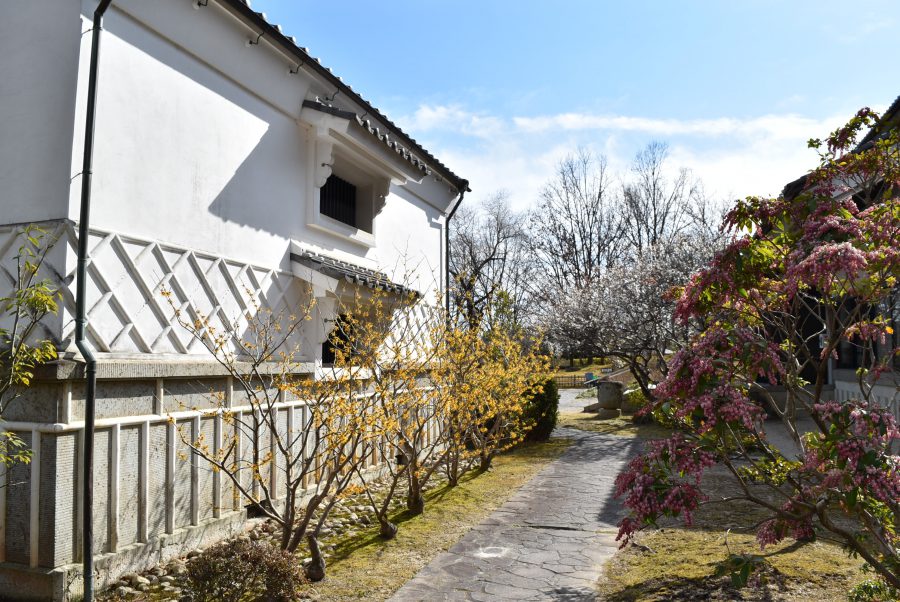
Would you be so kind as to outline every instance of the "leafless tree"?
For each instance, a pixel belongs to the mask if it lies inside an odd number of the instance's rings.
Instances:
[[[596,155],[584,149],[560,161],[554,176],[541,192],[537,206],[530,216],[529,233],[534,255],[546,284],[543,289],[548,297],[554,297],[565,291],[581,288],[619,259],[622,223],[618,216],[619,210],[615,186],[605,157]]]
[[[668,146],[661,142],[652,142],[635,155],[630,178],[623,184],[622,201],[623,235],[631,254],[640,255],[649,248],[680,235],[692,224],[691,204],[697,192],[697,183],[692,180],[690,172],[685,168],[679,169],[673,176],[667,173]]]
[[[462,206],[451,223],[450,269],[452,280],[452,300],[458,316],[472,328],[479,328],[485,318],[486,308],[492,306],[495,297],[502,291],[514,300],[514,311],[518,311],[518,305],[526,295],[528,263],[522,261],[524,250],[524,217],[509,206],[508,193],[500,190],[479,206]]]
[[[674,299],[672,293],[673,289],[684,284],[693,272],[705,264],[722,242],[717,229],[693,229],[646,249],[632,260],[607,271],[591,285],[564,299],[553,318],[560,324],[551,324],[551,328],[572,337],[576,345],[587,354],[618,358],[628,367],[638,385],[648,397],[653,384],[667,374],[667,361],[672,350],[687,339],[691,329],[678,324],[673,318]]]
[[[701,184],[685,169],[674,171],[668,167],[668,148],[664,143],[652,142],[637,154],[631,169],[616,187],[603,159],[583,151],[563,161],[542,194],[539,206],[533,215],[531,232],[542,274],[541,319],[551,341],[567,355],[596,355],[618,357],[628,366],[645,393],[653,381],[666,372],[667,351],[686,335],[671,319],[672,303],[667,292],[685,282],[692,272],[702,266],[721,242],[716,226],[721,216],[705,195]]]

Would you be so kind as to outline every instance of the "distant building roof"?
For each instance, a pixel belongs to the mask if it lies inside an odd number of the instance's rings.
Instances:
[[[898,96],[891,105],[880,118],[877,124],[869,130],[869,131],[859,144],[855,150],[862,150],[877,138],[884,134],[886,130],[884,126],[892,123],[900,117],[900,96]]]
[[[900,120],[900,96],[898,96],[891,105],[880,118],[878,122],[869,130],[853,151],[858,152],[864,150],[870,146],[873,141],[887,132],[884,126]],[[785,185],[781,195],[787,199],[792,199],[801,193],[805,189],[808,177],[808,173]]]

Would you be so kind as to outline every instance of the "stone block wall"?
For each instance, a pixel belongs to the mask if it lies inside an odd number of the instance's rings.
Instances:
[[[227,395],[230,400],[231,379],[225,375],[98,380],[96,427],[94,445],[94,550],[100,585],[128,571],[141,570],[237,531],[245,519],[244,503],[224,476],[211,470],[202,459],[190,453],[178,430],[193,438],[202,433],[208,442],[221,441],[227,426],[220,416],[204,415],[192,408],[210,408],[210,395]],[[33,452],[33,462],[0,470],[0,599],[66,599],[80,592],[83,461],[83,380],[53,380],[36,383],[14,420],[5,421],[4,428],[17,434]],[[280,421],[287,429],[289,412],[303,412],[303,401],[284,399]],[[101,373],[123,372],[113,366],[101,366]],[[293,424],[302,423],[299,414]],[[207,364],[206,372],[216,372]]]

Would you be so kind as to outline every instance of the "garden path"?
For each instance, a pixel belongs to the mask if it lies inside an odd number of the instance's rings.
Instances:
[[[595,396],[591,397],[578,398],[578,396],[587,390],[583,388],[576,388],[568,389],[559,389],[560,400],[559,407],[559,412],[580,412],[585,406],[595,402],[596,400]]]
[[[612,497],[615,479],[628,460],[639,451],[640,439],[558,428],[554,436],[570,438],[574,442],[559,458],[544,469],[497,510],[447,551],[440,554],[391,598],[392,602],[430,601],[571,600],[595,600],[595,584],[600,577],[603,564],[616,550],[616,525],[623,515],[621,504]],[[592,400],[577,400],[583,404]]]

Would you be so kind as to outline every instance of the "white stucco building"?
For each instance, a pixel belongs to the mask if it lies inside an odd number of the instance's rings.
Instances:
[[[174,396],[185,402],[231,386],[205,351],[178,328],[160,292],[169,288],[179,306],[233,317],[246,306],[247,289],[273,309],[300,304],[310,282],[319,312],[308,328],[304,359],[314,374],[336,295],[355,286],[399,280],[428,296],[444,289],[446,220],[468,185],[303,49],[241,0],[115,0],[105,16],[96,110],[88,270],[88,340],[99,351],[94,526],[99,584],[127,570],[142,568],[236,529],[244,518],[241,506],[223,501],[219,479],[175,458],[174,430],[166,421],[167,400]],[[58,343],[60,357],[4,418],[4,428],[17,432],[34,450],[34,462],[0,473],[0,598],[62,599],[79,588],[83,418],[84,364],[74,344],[74,285],[88,73],[94,0],[31,0],[8,6],[0,30],[0,262],[8,266],[21,225],[37,223],[60,238],[49,259],[63,290],[61,314],[46,323],[45,335]],[[216,428],[211,419],[195,419],[199,433]]]

